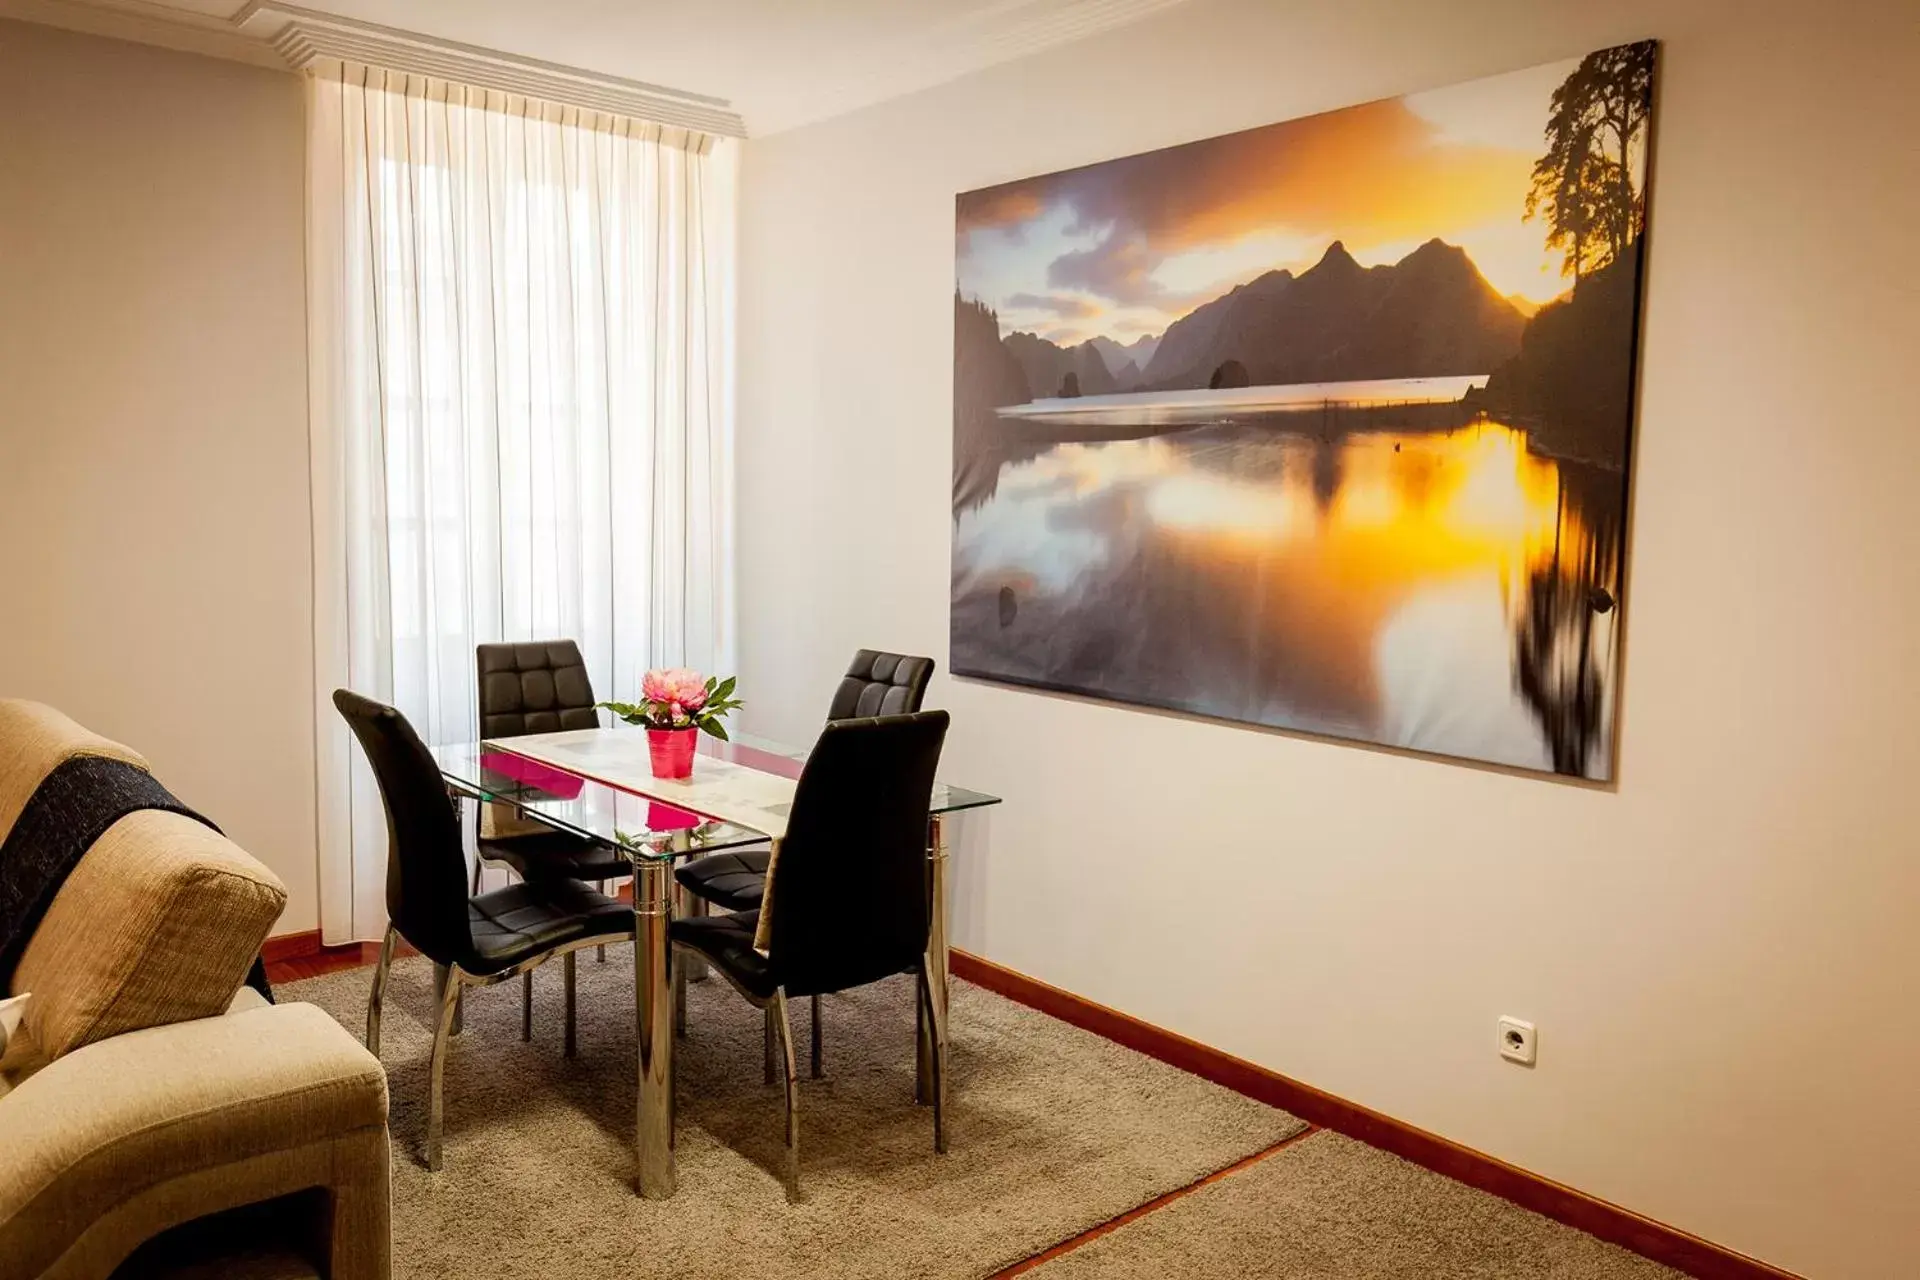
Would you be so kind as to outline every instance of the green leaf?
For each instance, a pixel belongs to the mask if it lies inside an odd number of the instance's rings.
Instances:
[[[724,701],[733,693],[736,683],[737,677],[729,677],[710,689],[713,699]]]
[[[706,719],[701,722],[699,727],[705,732],[722,741],[729,741],[728,735],[718,720]]]

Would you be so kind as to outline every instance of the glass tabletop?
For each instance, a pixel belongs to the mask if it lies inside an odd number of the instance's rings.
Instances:
[[[507,805],[546,825],[617,847],[635,856],[661,858],[707,853],[765,842],[766,835],[745,827],[714,820],[511,753],[509,740],[453,744],[431,749],[443,777],[452,785],[484,800]],[[780,776],[797,778],[808,752],[752,735],[736,734],[731,743],[701,736],[699,753]],[[932,796],[931,813],[948,813],[998,804],[999,798],[937,781]]]

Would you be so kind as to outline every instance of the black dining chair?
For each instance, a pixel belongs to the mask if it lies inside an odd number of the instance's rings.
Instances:
[[[431,1058],[427,1161],[430,1170],[440,1169],[443,1120],[443,1074],[459,993],[467,986],[489,986],[528,971],[556,956],[565,957],[567,998],[566,1054],[574,1055],[574,953],[582,947],[635,936],[632,910],[577,880],[559,877],[517,883],[485,893],[469,894],[459,817],[434,760],[408,721],[394,708],[344,689],[334,692],[333,702],[359,741],[376,777],[389,822],[386,898],[389,917],[369,998],[366,1040],[368,1050],[378,1056],[383,999],[396,942],[403,939],[435,964],[438,1010]]]
[[[601,727],[590,680],[577,644],[569,639],[518,643],[482,644],[476,647],[480,736],[486,740]],[[524,880],[561,877],[587,881],[607,881],[632,873],[627,857],[605,844],[549,829],[526,834],[494,835],[483,829],[475,843],[483,858],[507,865]]]
[[[762,906],[742,912],[675,919],[668,927],[677,968],[689,952],[708,962],[751,1003],[768,1011],[785,1075],[787,1190],[799,1199],[797,1076],[788,1006],[790,998],[840,992],[909,971],[917,974],[921,1012],[932,1030],[935,1147],[945,1151],[944,1106],[946,1051],[945,1015],[932,998],[928,955],[930,916],[926,877],[927,826],[934,778],[950,716],[938,710],[902,715],[836,720],[826,726],[807,760],[792,801],[786,832],[770,865]]]
[[[835,691],[827,716],[828,722],[858,717],[918,713],[935,666],[934,659],[860,648],[854,656]],[[760,905],[770,851],[765,848],[751,848],[737,851],[717,853],[685,863],[674,872],[678,884],[697,899],[729,911],[750,910]],[[810,1073],[814,1079],[823,1075],[823,1043],[820,1001],[817,995],[811,999]],[[683,1005],[684,994],[676,995]]]
[[[476,647],[480,736],[486,740],[601,727],[590,678],[577,644],[570,639],[480,645]],[[631,874],[631,865],[625,854],[605,844],[523,821],[501,829],[503,805],[482,801],[476,830],[473,890],[478,892],[483,864],[503,864],[522,880],[566,878],[592,883],[604,893],[608,883]],[[523,976],[522,1039],[532,1039],[532,973]],[[597,959],[606,960],[603,946]]]

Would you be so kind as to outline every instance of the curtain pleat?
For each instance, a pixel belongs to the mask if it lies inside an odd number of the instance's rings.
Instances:
[[[601,698],[637,699],[642,672],[663,664],[732,669],[732,144],[644,123],[374,68],[337,63],[309,74],[309,199],[310,417],[315,555],[315,654],[322,934],[328,944],[377,938],[384,927],[385,818],[370,774],[329,701],[338,686],[394,703],[431,744],[477,737],[474,647],[481,642],[567,637],[579,641]]]

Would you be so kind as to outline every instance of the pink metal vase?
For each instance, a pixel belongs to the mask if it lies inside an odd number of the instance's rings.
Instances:
[[[647,729],[653,776],[662,779],[684,779],[691,776],[698,729],[690,727],[681,729]]]

